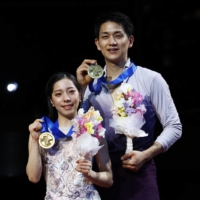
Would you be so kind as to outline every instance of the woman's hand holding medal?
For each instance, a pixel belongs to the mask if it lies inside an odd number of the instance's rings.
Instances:
[[[29,130],[31,134],[32,138],[38,141],[40,146],[43,148],[47,149],[52,147],[54,145],[55,141],[55,139],[53,135],[49,132],[45,132],[41,134],[41,132],[40,132],[42,129],[42,124],[40,123],[45,122],[41,119],[36,119],[33,123],[29,125]]]
[[[42,122],[44,121],[40,119],[36,119],[33,123],[29,125],[29,131],[33,139],[38,140],[41,133],[40,131],[42,128],[42,126],[40,122]]]

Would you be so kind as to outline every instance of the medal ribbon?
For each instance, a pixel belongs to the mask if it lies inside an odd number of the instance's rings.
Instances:
[[[103,76],[97,79],[97,84],[95,89],[93,83],[94,80],[91,81],[89,85],[89,88],[91,92],[99,92],[101,87],[102,83],[113,84],[117,84],[121,82],[132,75],[133,75],[136,69],[136,65],[132,62],[130,67],[127,69],[116,78],[116,79],[109,82],[107,82],[106,78]]]
[[[58,125],[59,127],[58,122],[58,121],[57,119],[55,123],[53,123],[48,117],[44,116],[41,119],[45,122],[41,122],[42,126],[42,128],[40,132],[42,133],[45,132],[49,132],[49,130],[50,130],[55,138],[55,140],[58,140],[60,138],[70,137],[72,135],[73,131],[73,127],[72,125],[68,133],[66,134],[64,134],[60,129],[59,131]]]

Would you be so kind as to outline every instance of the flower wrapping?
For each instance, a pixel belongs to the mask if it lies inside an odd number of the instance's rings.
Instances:
[[[111,118],[109,122],[110,126],[114,128],[116,134],[122,134],[126,135],[127,139],[127,144],[126,153],[130,152],[133,148],[133,144],[132,139],[135,137],[144,137],[148,135],[142,129],[141,131],[141,127],[145,124],[145,120],[143,115],[146,111],[146,109],[143,103],[143,97],[140,93],[133,91],[132,92],[132,87],[130,84],[126,83],[122,83],[117,92],[117,97],[112,108],[111,109],[112,114],[113,112],[113,117]]]
[[[101,123],[103,120],[98,110],[93,110],[95,109],[91,106],[87,113],[84,113],[84,108],[80,108],[77,115],[72,121],[74,128],[75,136],[78,148],[79,154],[83,157],[91,157],[95,155],[99,150],[102,146],[99,146],[100,142],[99,141],[100,138],[105,137],[105,130],[102,126]]]

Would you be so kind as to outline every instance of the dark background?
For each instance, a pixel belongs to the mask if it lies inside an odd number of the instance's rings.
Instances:
[[[25,171],[28,155],[28,125],[36,119],[46,114],[46,108],[44,90],[47,79],[56,71],[67,71],[75,74],[76,69],[86,57],[97,59],[99,64],[104,65],[103,58],[94,45],[93,28],[93,21],[96,15],[110,9],[117,9],[129,15],[135,25],[135,42],[133,48],[129,50],[129,55],[137,65],[149,68],[158,72],[165,78],[169,85],[183,125],[183,134],[180,140],[165,153],[155,158],[158,169],[158,181],[162,200],[183,200],[188,199],[193,200],[200,199],[200,192],[199,136],[200,111],[199,96],[199,77],[200,17],[200,0],[175,0],[171,1],[161,0],[125,0],[121,1],[101,0],[38,1],[8,1],[0,1],[0,114],[0,193],[5,196],[0,199],[21,199],[38,200],[44,198],[45,186],[43,178],[38,184],[33,184],[28,181]],[[11,81],[17,81],[19,85],[17,92],[11,93],[6,92],[6,84]],[[161,129],[158,123],[156,130],[157,135]]]

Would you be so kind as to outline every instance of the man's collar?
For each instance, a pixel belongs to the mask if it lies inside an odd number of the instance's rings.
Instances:
[[[131,61],[129,57],[124,66],[124,70],[130,67],[131,63]],[[104,69],[105,74],[103,75],[106,75],[106,66],[105,64]]]

